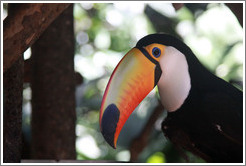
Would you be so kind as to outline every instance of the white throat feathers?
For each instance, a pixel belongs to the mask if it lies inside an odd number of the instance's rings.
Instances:
[[[188,64],[185,55],[175,48],[168,45],[165,49],[164,55],[160,60],[160,65],[162,72],[162,74],[158,83],[158,88],[161,100],[162,103],[165,109],[169,112],[173,112],[177,110],[181,107],[188,95],[191,88],[191,82],[189,73],[188,68]]]

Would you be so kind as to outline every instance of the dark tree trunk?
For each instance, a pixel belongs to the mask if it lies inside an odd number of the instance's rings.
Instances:
[[[11,68],[3,74],[3,92],[4,96],[3,115],[3,162],[10,163],[16,162],[20,162],[21,158],[21,140],[22,114],[22,102],[23,80],[23,68],[24,60],[22,55],[19,55],[19,59],[13,64]],[[8,15],[12,15],[17,5],[9,4],[8,9]]]
[[[4,103],[3,108],[4,112],[3,113],[3,162],[11,163],[14,162],[20,162],[21,150],[21,141],[22,113],[22,101],[23,79],[23,65],[24,63],[23,56],[20,56],[20,57],[13,65],[9,70],[4,73],[3,78]]]
[[[32,118],[31,122],[32,128],[32,159],[54,159],[58,160],[63,159],[76,159],[75,146],[75,124],[76,120],[75,105],[75,85],[74,62],[74,42],[73,19],[73,7],[72,5],[64,11],[46,30],[37,42],[32,47],[32,55],[31,59],[32,63],[32,75],[31,79],[32,97]]]

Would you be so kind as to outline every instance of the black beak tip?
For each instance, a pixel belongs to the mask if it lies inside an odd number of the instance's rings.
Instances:
[[[114,145],[114,137],[110,137],[112,136],[105,134],[102,130],[102,134],[107,143],[113,148],[116,149],[116,147]]]
[[[119,122],[119,117],[120,113],[119,110],[115,104],[110,104],[105,110],[102,118],[101,125],[101,131],[103,136],[106,141],[112,148],[116,149],[115,145],[114,144],[114,136],[116,131],[118,120]]]

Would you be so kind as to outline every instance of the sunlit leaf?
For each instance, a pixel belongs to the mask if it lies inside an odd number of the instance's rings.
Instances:
[[[147,159],[147,162],[150,163],[165,163],[165,155],[161,152],[157,152],[155,153]]]

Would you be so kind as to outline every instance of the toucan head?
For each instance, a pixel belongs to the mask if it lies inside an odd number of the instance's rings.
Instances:
[[[165,73],[165,63],[163,63],[168,46],[174,46],[183,47],[183,43],[177,39],[169,35],[165,34],[152,34],[145,37],[138,41],[137,45],[133,48],[123,57],[114,70],[110,78],[105,91],[101,105],[99,121],[100,121],[100,127],[102,134],[107,142],[114,148],[116,148],[117,139],[123,126],[131,114],[134,110],[139,104],[158,83],[160,79]],[[176,48],[181,49],[183,48]]]

